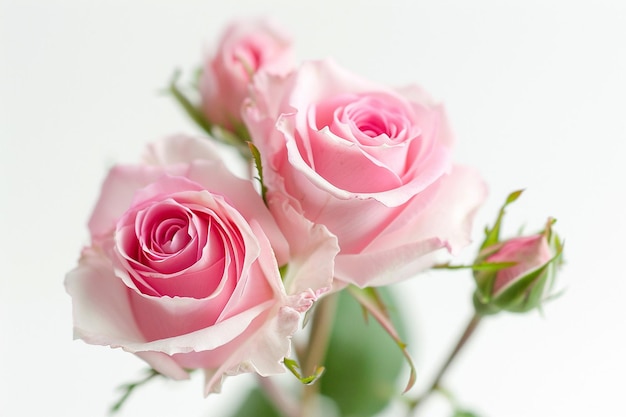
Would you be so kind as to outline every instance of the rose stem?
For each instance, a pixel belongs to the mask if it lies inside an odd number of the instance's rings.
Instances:
[[[431,395],[435,391],[439,390],[441,381],[452,363],[462,349],[473,334],[481,320],[482,316],[476,312],[466,326],[465,329],[454,348],[440,369],[427,391],[415,400],[410,403],[408,416],[411,416],[421,403]]]
[[[309,348],[302,364],[302,371],[304,375],[309,375],[315,373],[318,366],[323,363],[330,338],[333,322],[338,300],[337,294],[332,294],[320,299],[315,307],[314,314],[311,325],[312,326],[309,338]],[[319,380],[310,384],[304,386],[300,412],[300,417],[310,417],[314,415],[317,394],[319,390]]]

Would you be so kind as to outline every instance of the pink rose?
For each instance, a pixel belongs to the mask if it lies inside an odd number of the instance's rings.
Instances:
[[[248,87],[253,77],[258,71],[263,70],[280,74],[285,73],[293,67],[291,40],[282,30],[267,20],[235,21],[224,32],[218,44],[216,53],[207,60],[204,66],[200,81],[200,89],[203,111],[211,123],[219,125],[229,130],[234,130],[241,122],[241,104],[248,94]]]
[[[289,354],[291,336],[297,329],[300,316],[329,284],[332,274],[332,241],[328,254],[318,257],[310,247],[302,249],[321,262],[311,268],[293,257],[285,239],[251,182],[235,178],[220,161],[208,142],[182,137],[173,137],[149,147],[145,165],[117,165],[109,173],[89,223],[92,241],[83,251],[78,267],[67,275],[66,287],[73,300],[75,336],[89,343],[120,347],[141,357],[159,372],[176,379],[188,378],[187,369],[205,369],[206,393],[218,391],[224,376],[253,371],[265,376],[285,371],[281,360]],[[277,266],[293,260],[288,273],[289,293],[285,288]],[[311,245],[327,248],[322,240],[313,238]]]
[[[477,312],[481,314],[494,314],[503,310],[511,312],[525,312],[538,307],[549,295],[556,277],[556,273],[561,261],[563,246],[557,234],[552,231],[552,225],[555,219],[549,219],[543,231],[533,235],[516,237],[500,242],[498,236],[503,209],[492,230],[487,229],[486,239],[475,263],[489,266],[485,268],[479,268],[474,271],[474,276],[477,286],[474,298],[474,304]],[[505,205],[517,198],[513,196]]]
[[[452,164],[451,155],[453,141],[442,106],[437,104],[422,90],[414,86],[398,90],[383,87],[348,72],[330,61],[304,63],[297,71],[283,77],[261,74],[256,77],[251,97],[244,106],[244,120],[262,157],[270,207],[275,217],[280,218],[289,210],[294,210],[313,222],[324,225],[337,237],[341,251],[336,260],[334,277],[343,282],[364,286],[385,285],[408,277],[432,265],[435,252],[443,248],[453,253],[469,243],[473,214],[485,197],[486,187],[477,173],[472,169]]]
[[[506,207],[518,199],[523,190],[518,190],[509,194],[501,208],[493,226],[485,228],[485,237],[474,264],[473,272],[476,288],[474,295],[474,307],[479,314],[494,314],[503,310],[511,312],[525,312],[540,306],[552,288],[556,275],[556,271],[561,262],[563,246],[559,236],[551,229],[556,220],[549,218],[543,230],[533,235],[515,237],[505,240],[499,239]]]
[[[486,258],[486,262],[493,263],[498,263],[513,262],[515,265],[499,270],[496,274],[493,286],[492,293],[496,296],[510,285],[516,282],[529,273],[547,264],[554,256],[553,252],[544,233],[536,235],[517,237],[504,242],[495,248],[488,248],[496,252]]]

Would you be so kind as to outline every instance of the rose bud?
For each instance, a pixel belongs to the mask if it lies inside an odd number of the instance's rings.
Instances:
[[[218,44],[216,52],[206,60],[201,76],[199,86],[203,111],[210,123],[239,134],[242,128],[241,106],[243,101],[248,96],[248,87],[256,73],[261,70],[276,74],[285,74],[294,67],[290,39],[282,30],[269,21],[263,20],[236,21],[226,28]]]
[[[477,289],[474,296],[474,301],[477,311],[482,314],[491,314],[504,310],[512,312],[525,312],[541,306],[552,286],[557,268],[561,260],[562,246],[560,239],[552,230],[553,219],[549,219],[544,229],[537,234],[516,237],[500,242],[497,236],[504,211],[504,206],[493,229],[488,231],[486,240],[475,264],[474,278],[477,284]],[[519,192],[507,200],[505,206],[519,197]]]

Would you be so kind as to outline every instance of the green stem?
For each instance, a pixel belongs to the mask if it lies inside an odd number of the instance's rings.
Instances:
[[[146,377],[138,381],[131,383],[125,384],[119,388],[125,391],[121,398],[109,409],[109,414],[113,414],[118,412],[134,390],[138,387],[146,383],[152,379],[161,374],[153,369],[149,369],[148,373]]]
[[[309,340],[308,349],[304,357],[302,368],[304,374],[311,374],[315,373],[319,366],[324,361],[329,342],[338,300],[337,294],[332,294],[320,300],[315,308]],[[319,389],[319,383],[311,383],[303,387],[303,393],[301,401],[300,417],[310,417],[315,415],[316,402]]]
[[[433,392],[442,390],[441,385],[441,381],[458,354],[466,344],[475,331],[483,316],[477,313],[476,312],[466,326],[464,331],[444,363],[441,367],[427,390],[419,397],[409,405],[409,411],[408,415],[411,415]]]

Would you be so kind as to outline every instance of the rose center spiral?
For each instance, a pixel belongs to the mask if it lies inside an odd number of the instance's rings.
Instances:
[[[185,220],[178,218],[168,218],[159,223],[153,230],[153,235],[151,239],[152,245],[152,250],[168,254],[176,253],[178,252],[188,245],[192,238],[187,231],[187,223]]]

